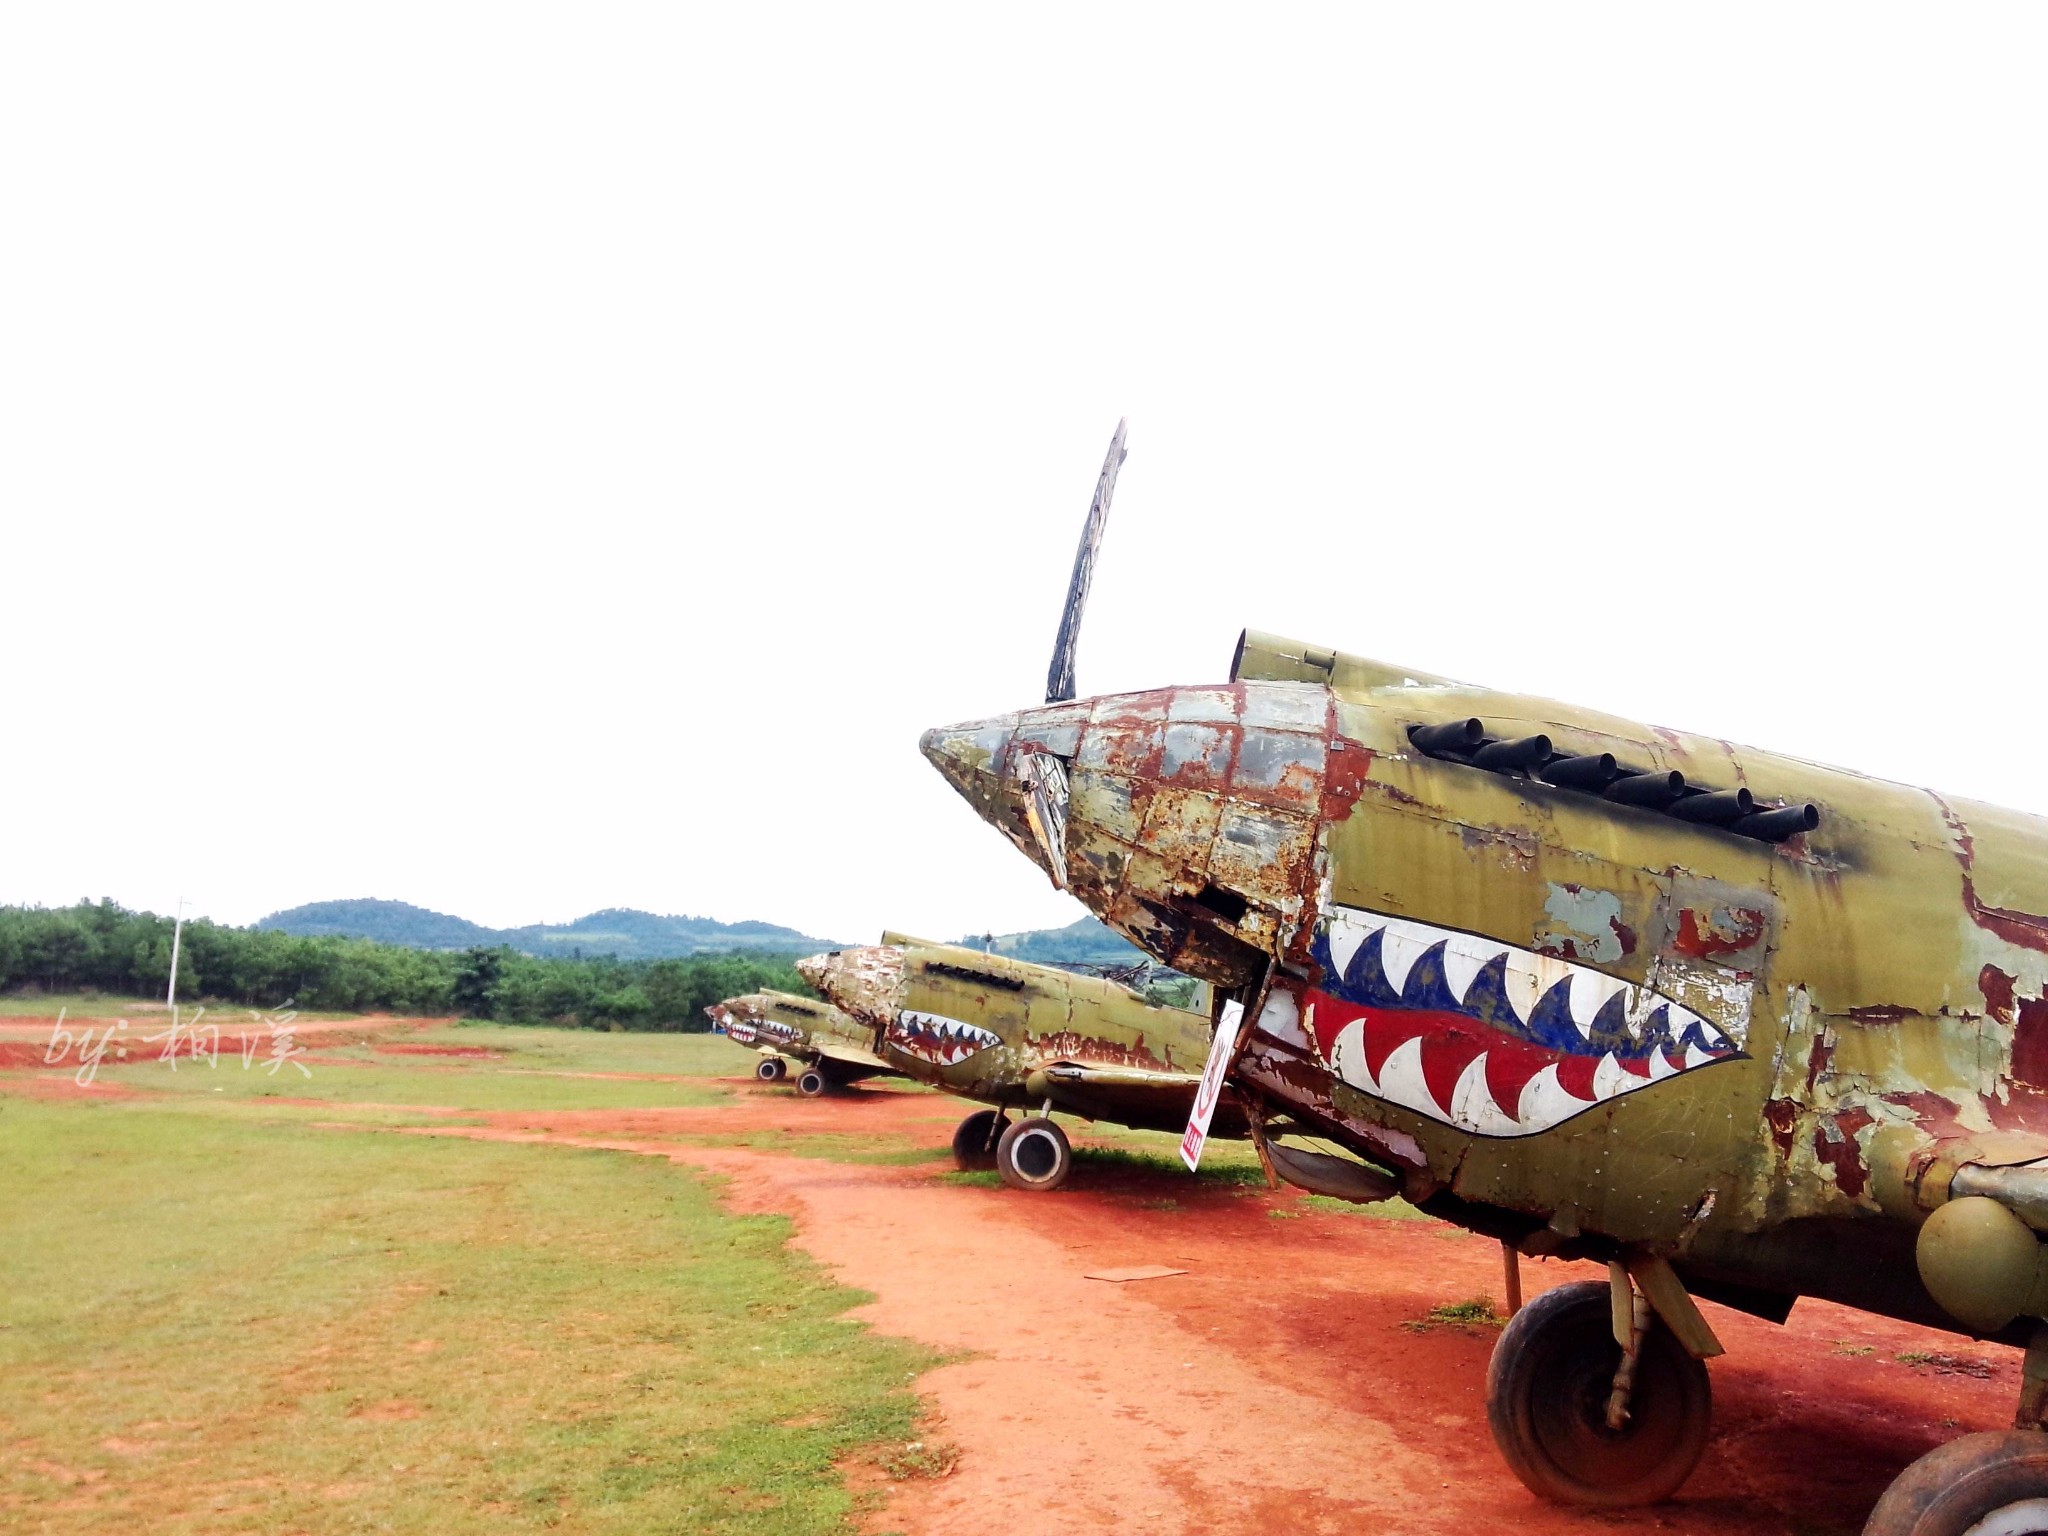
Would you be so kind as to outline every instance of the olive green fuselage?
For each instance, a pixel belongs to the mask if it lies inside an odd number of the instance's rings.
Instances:
[[[1913,1235],[1958,1166],[2027,1163],[2048,1150],[2048,824],[2040,819],[1533,698],[1492,692],[1266,637],[1248,636],[1231,684],[1088,700],[930,733],[925,751],[980,812],[1108,922],[1170,964],[1242,988],[1275,961],[1269,1004],[1238,1062],[1238,1081],[1405,1176],[1411,1198],[1533,1251],[1602,1254],[1626,1247],[1666,1254],[1703,1292],[1756,1303],[1808,1293],[1952,1328],[1914,1272]],[[1687,786],[1820,812],[1814,828],[1776,842],[1418,747],[1410,731],[1473,718],[1500,742],[1548,737],[1554,759],[1612,757],[1636,773],[1681,773]],[[1061,759],[1071,779],[1060,848],[1035,832],[1015,783],[1022,764],[1041,752]]]

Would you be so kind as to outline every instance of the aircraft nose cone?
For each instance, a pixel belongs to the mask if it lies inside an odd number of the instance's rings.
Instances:
[[[919,741],[922,753],[963,797],[969,800],[981,814],[987,815],[1001,800],[1002,782],[1000,771],[1002,755],[1018,724],[1016,715],[927,730]]]
[[[794,962],[794,968],[807,984],[815,989],[819,989],[827,973],[828,961],[826,956],[819,955],[800,958]]]

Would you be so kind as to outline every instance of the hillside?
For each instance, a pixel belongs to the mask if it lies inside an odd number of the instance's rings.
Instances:
[[[984,948],[1028,962],[1057,965],[1088,964],[1129,965],[1147,959],[1143,953],[1093,917],[1085,917],[1063,928],[1026,931],[993,936],[992,944],[988,936],[979,934],[965,936],[955,942],[967,947]]]
[[[720,922],[709,918],[659,915],[633,909],[605,909],[566,923],[495,929],[400,901],[355,899],[311,903],[263,917],[254,927],[309,937],[359,937],[417,949],[453,950],[504,945],[529,955],[562,957],[611,955],[626,960],[680,958],[739,950],[783,954],[809,953],[842,946],[836,941],[807,936],[791,928],[760,921]],[[1063,927],[994,935],[994,951],[1040,964],[1132,964],[1144,959],[1142,953],[1090,916]],[[988,945],[987,936],[975,933],[956,941],[977,950]]]
[[[658,915],[630,909],[606,909],[563,924],[535,924],[517,928],[493,929],[403,902],[377,899],[355,899],[311,903],[267,916],[253,926],[308,937],[331,936],[360,937],[418,949],[450,950],[503,945],[536,956],[612,955],[625,960],[666,959],[740,950],[793,954],[835,947],[833,941],[812,938],[789,928],[758,921],[726,923],[702,917]]]

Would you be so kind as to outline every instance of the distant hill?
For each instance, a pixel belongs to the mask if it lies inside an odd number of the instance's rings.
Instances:
[[[1085,917],[1063,928],[1027,931],[993,936],[992,945],[984,934],[968,935],[956,941],[962,946],[980,949],[988,946],[998,953],[1032,963],[1060,965],[1085,963],[1090,964],[1131,965],[1147,959],[1145,954],[1093,917]]]
[[[835,941],[808,936],[790,928],[760,921],[721,922],[708,918],[658,915],[632,909],[605,909],[566,923],[495,929],[400,901],[357,899],[310,903],[263,917],[254,927],[309,937],[332,936],[355,937],[420,949],[453,950],[504,945],[533,956],[611,956],[632,961],[744,950],[785,954],[811,953],[844,946]],[[999,953],[1041,964],[1135,964],[1146,957],[1092,916],[1063,927],[995,935],[992,948]],[[975,933],[957,941],[966,947],[983,948],[987,937]]]
[[[358,937],[420,949],[450,950],[503,945],[535,956],[610,955],[631,960],[682,958],[698,954],[742,950],[804,954],[838,946],[833,941],[817,939],[786,927],[755,921],[727,923],[701,917],[657,915],[630,909],[606,909],[565,924],[539,924],[496,930],[399,901],[358,899],[312,903],[266,916],[253,926],[309,937],[334,936]]]

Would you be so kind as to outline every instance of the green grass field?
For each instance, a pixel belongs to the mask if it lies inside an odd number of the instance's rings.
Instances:
[[[660,1156],[397,1132],[427,1128],[550,1126],[551,1113],[695,1109],[722,1104],[757,1057],[723,1038],[446,1023],[313,1043],[299,1062],[243,1061],[229,1017],[213,1064],[140,1046],[100,1067],[101,1096],[49,1096],[66,1073],[0,1072],[0,1530],[48,1532],[671,1532],[790,1536],[847,1531],[857,1503],[841,1471],[868,1462],[880,1478],[944,1474],[954,1450],[916,1428],[912,1379],[930,1361],[914,1347],[874,1337],[844,1316],[862,1297],[834,1285],[789,1245],[785,1220],[725,1214],[710,1181]],[[949,1183],[999,1185],[996,1174],[951,1172],[948,1117],[827,1130],[726,1121],[714,1113],[633,1121],[636,1144],[722,1146],[913,1169]],[[1079,1177],[1099,1188],[1138,1181],[1145,1210],[1180,1210],[1175,1188],[1263,1191],[1263,1174],[1248,1142],[1211,1141],[1198,1179],[1184,1181],[1175,1135],[1072,1125]],[[1363,1209],[1303,1195],[1275,1216],[1320,1210],[1415,1218],[1400,1201]]]
[[[785,1220],[725,1215],[709,1182],[658,1157],[391,1134],[359,1105],[431,1103],[476,1109],[708,1103],[716,1085],[557,1076],[563,1072],[639,1071],[694,1076],[745,1069],[747,1053],[717,1038],[454,1027],[422,1036],[507,1050],[494,1061],[379,1058],[361,1047],[301,1074],[145,1060],[106,1069],[102,1081],[170,1092],[78,1103],[27,1098],[0,1088],[0,1527],[47,1532],[505,1531],[801,1533],[844,1530],[853,1500],[835,1466],[853,1459],[897,1465],[916,1434],[910,1379],[928,1361],[914,1348],[875,1337],[843,1316],[862,1297],[830,1283],[788,1244]],[[316,1127],[321,1118],[361,1122],[363,1129]]]

